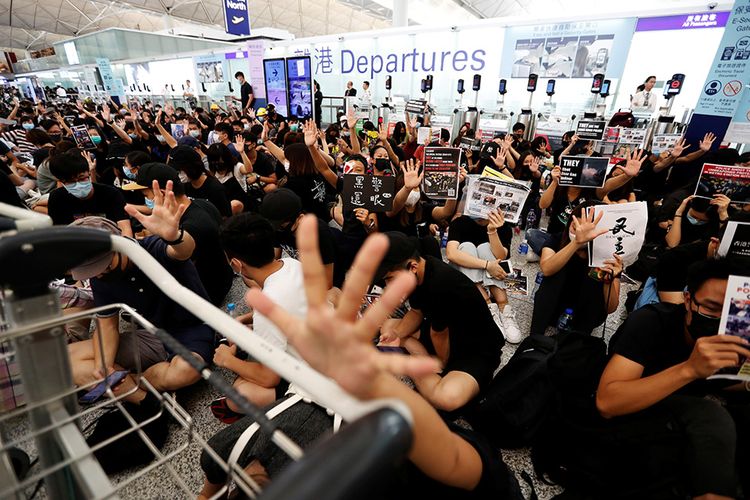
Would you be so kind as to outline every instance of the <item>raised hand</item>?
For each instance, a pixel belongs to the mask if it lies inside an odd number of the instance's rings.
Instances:
[[[346,115],[347,125],[349,129],[352,133],[354,133],[357,121],[355,112],[353,108],[349,108],[351,109],[348,109]]]
[[[488,212],[488,218],[489,222],[487,226],[487,231],[490,232],[495,231],[504,225],[504,214],[502,210],[498,209],[497,210]]]
[[[574,241],[579,247],[584,245],[593,240],[597,237],[607,233],[609,230],[605,228],[597,229],[597,225],[603,217],[603,212],[599,212],[598,216],[594,217],[594,209],[588,210],[588,214],[584,213],[580,219],[573,215],[573,221],[571,225],[575,235]]]
[[[555,182],[559,183],[559,182],[561,175],[561,168],[558,166],[554,166],[552,170],[550,175],[551,177],[551,182]]]
[[[89,168],[90,171],[95,169],[96,165],[96,161],[89,152],[84,150],[83,152],[82,150],[82,155],[86,160],[88,164]]]
[[[677,141],[674,145],[671,150],[671,154],[676,158],[682,155],[683,151],[691,146],[685,143],[685,139],[681,137],[681,139]]]
[[[358,316],[363,297],[370,285],[375,272],[387,249],[388,241],[384,235],[374,235],[368,238],[358,254],[348,275],[337,308],[331,307],[327,300],[327,281],[318,246],[317,219],[310,214],[303,218],[297,231],[297,245],[303,268],[305,291],[309,305],[305,320],[291,315],[257,289],[250,290],[246,296],[247,302],[276,325],[310,366],[332,379],[354,396],[364,399],[371,398],[379,380],[388,374],[418,377],[439,371],[439,363],[432,358],[379,352],[372,343],[379,327],[413,290],[417,282],[410,273],[400,273],[387,287],[379,300],[367,309],[360,320]]]
[[[304,123],[303,127],[305,144],[309,147],[315,146],[317,142],[317,133],[318,131],[315,122],[312,120],[308,120]]]
[[[609,259],[604,261],[604,265],[600,268],[606,271],[611,274],[613,278],[618,276],[622,273],[623,267],[623,262],[621,257],[617,254],[613,254],[613,259]]]
[[[102,112],[101,110],[102,118],[103,118],[105,122],[109,122],[111,118],[111,114],[110,109],[108,104],[104,103],[102,106]]]
[[[676,211],[674,215],[674,216],[679,217],[681,217],[685,211],[689,202],[695,197],[694,195],[690,195],[683,199],[683,200]]]
[[[235,149],[239,152],[241,152],[245,150],[245,139],[243,135],[241,134],[236,134],[234,143],[235,145]]]
[[[731,201],[729,197],[724,194],[715,194],[710,202],[711,205],[716,205],[718,214],[721,220],[726,220],[728,217],[728,208]]]
[[[379,134],[379,139],[384,143],[387,141],[388,137],[387,125],[381,124],[378,126]]]
[[[535,174],[539,172],[540,164],[540,160],[538,157],[534,156],[531,164],[529,167],[530,173]]]
[[[401,163],[401,167],[404,179],[404,185],[407,189],[412,190],[420,185],[424,174],[419,172],[420,163],[412,159],[409,160]]]
[[[163,194],[157,180],[153,180],[152,188],[154,195],[154,206],[150,215],[145,215],[141,213],[132,205],[126,205],[125,209],[130,215],[138,220],[142,225],[146,229],[151,233],[160,237],[166,241],[174,241],[179,237],[180,231],[179,227],[181,218],[189,205],[183,204],[178,204],[173,191],[173,182],[168,180]]]
[[[710,132],[705,134],[703,140],[700,141],[699,146],[700,150],[704,152],[708,152],[711,148],[717,136]]]
[[[625,156],[626,164],[622,167],[625,174],[631,177],[635,177],[641,169],[642,165],[646,158],[645,154],[642,150],[634,149],[632,152],[628,149]]]

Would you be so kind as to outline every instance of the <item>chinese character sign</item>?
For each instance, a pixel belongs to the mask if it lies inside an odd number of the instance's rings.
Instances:
[[[372,212],[385,212],[391,210],[393,205],[393,200],[395,196],[395,177],[353,174],[346,174],[343,178],[343,186],[342,197],[345,210],[352,210],[358,208],[364,208]]]
[[[624,267],[634,263],[643,244],[648,218],[646,202],[636,202],[610,205],[600,205],[587,208],[588,214],[593,210],[595,219],[600,213],[604,213],[596,228],[606,228],[608,232],[599,236],[588,244],[589,262],[590,267],[602,267],[605,260],[612,260],[615,254],[622,258]]]

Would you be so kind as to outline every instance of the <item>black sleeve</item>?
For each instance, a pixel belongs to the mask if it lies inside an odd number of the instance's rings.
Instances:
[[[54,225],[67,225],[73,221],[73,217],[71,212],[64,200],[66,193],[60,191],[66,188],[60,187],[52,191],[50,194],[48,202],[48,214],[51,218]]]
[[[129,220],[129,215],[124,211],[125,201],[124,197],[119,189],[113,187],[107,190],[109,191],[106,198],[108,200],[109,206],[106,210],[107,218],[115,222],[123,220]]]
[[[231,210],[231,205],[223,185],[219,181],[214,178],[210,178],[216,182],[211,182],[208,193],[209,200],[219,211],[223,217],[229,217],[232,215]]]
[[[4,156],[5,155],[9,152],[10,152],[10,148],[2,141],[0,141],[0,155]]]
[[[508,253],[505,259],[509,259],[511,254],[511,248],[513,232],[512,228],[507,222],[497,230],[500,241],[505,248],[507,249]]]
[[[618,354],[644,367],[653,365],[652,357],[658,354],[658,349],[654,340],[654,325],[661,325],[658,314],[653,308],[648,306],[631,313],[615,334],[616,341],[610,350],[613,354]]]
[[[21,200],[13,184],[5,173],[0,172],[0,202],[6,203],[17,207],[26,208],[24,204]]]
[[[330,229],[323,221],[319,220],[318,222],[319,226],[319,244],[322,261],[324,265],[335,263],[336,250],[335,241]]]
[[[460,243],[468,240],[466,228],[467,229],[466,225],[467,221],[465,217],[462,216],[452,221],[449,226],[448,235],[448,241],[457,241]]]

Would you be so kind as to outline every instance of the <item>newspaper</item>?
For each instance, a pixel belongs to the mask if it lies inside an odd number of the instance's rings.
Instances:
[[[466,202],[463,213],[471,217],[486,219],[490,211],[503,210],[505,222],[515,223],[519,221],[521,211],[530,192],[530,188],[524,184],[492,177],[481,177],[470,183],[467,191]]]

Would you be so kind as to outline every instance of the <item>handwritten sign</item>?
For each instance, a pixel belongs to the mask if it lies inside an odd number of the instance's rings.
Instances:
[[[599,141],[603,139],[606,127],[606,121],[600,120],[579,120],[576,130],[576,134],[582,139],[593,140]]]
[[[559,182],[559,186],[567,186],[590,187],[598,188],[603,186],[606,180],[607,167],[609,163],[609,159],[605,157],[567,156],[563,156],[560,160],[561,174]]]
[[[741,166],[719,165],[706,163],[703,167],[693,195],[705,198],[711,198],[716,194],[723,194],[730,198],[733,203],[750,203],[750,169],[746,167]]]
[[[437,147],[426,147],[424,151],[424,160],[423,164],[424,174],[422,188],[423,193],[430,198],[441,199],[456,199],[458,195],[459,177],[459,166],[461,150],[457,148]]]
[[[589,263],[590,267],[603,267],[605,260],[613,260],[615,254],[623,258],[623,266],[625,267],[635,262],[643,244],[648,220],[647,206],[645,202],[628,203],[607,205],[599,205],[587,208],[587,214],[594,213],[594,219],[603,213],[602,218],[597,225],[597,229],[606,228],[608,232],[599,236],[592,241],[588,243]]]
[[[348,174],[343,177],[344,184],[342,195],[345,210],[352,210],[358,208],[364,208],[372,212],[386,212],[392,209],[395,192],[395,177],[353,174]]]

